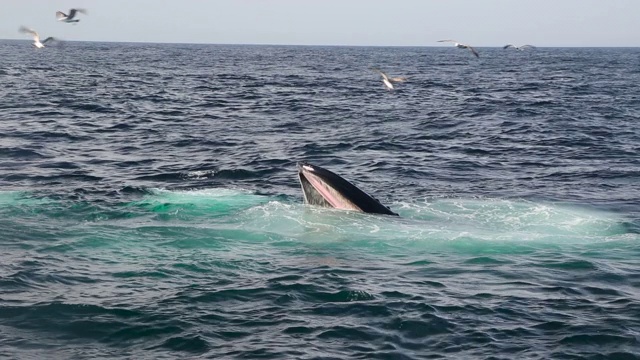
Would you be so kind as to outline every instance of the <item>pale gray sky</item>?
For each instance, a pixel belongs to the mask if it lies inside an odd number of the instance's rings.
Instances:
[[[208,0],[0,0],[0,39],[29,39],[26,35],[18,33],[17,28],[22,25],[32,27],[43,36],[54,36],[65,40],[147,42],[174,42],[226,44],[388,45],[393,46],[443,46],[437,40],[450,38],[478,46],[500,46],[507,43],[522,44],[527,43],[539,46],[640,46],[640,0]],[[70,7],[87,8],[88,15],[81,15],[79,25],[58,23],[55,18],[55,10],[67,11]]]

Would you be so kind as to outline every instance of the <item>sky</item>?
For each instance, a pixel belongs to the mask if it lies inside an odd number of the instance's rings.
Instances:
[[[640,0],[0,0],[0,39],[30,39],[16,30],[22,25],[33,28],[43,37],[53,36],[68,41],[165,42],[172,43],[243,44],[334,45],[389,46],[443,46],[439,39],[453,39],[476,46],[501,46],[509,43],[542,46],[640,46]],[[54,15],[57,10],[67,12],[71,7],[87,9],[88,15],[80,15],[81,22],[76,25],[57,22]]]

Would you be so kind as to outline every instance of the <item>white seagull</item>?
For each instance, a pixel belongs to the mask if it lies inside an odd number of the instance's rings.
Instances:
[[[56,17],[58,21],[62,21],[68,23],[76,23],[80,21],[79,19],[74,19],[77,13],[79,13],[86,14],[86,10],[82,9],[75,9],[73,8],[69,10],[69,14],[68,15],[60,11],[56,11]]]
[[[42,41],[40,41],[40,36],[35,30],[22,26],[18,30],[23,33],[27,33],[32,35],[34,40],[33,45],[37,48],[44,48],[44,44],[48,42],[48,41],[55,40],[53,37],[48,37]]]
[[[519,46],[516,46],[512,44],[508,44],[504,46],[503,45],[503,49],[513,48],[517,50],[522,51],[527,48],[535,48],[535,46],[529,45],[527,44]]]
[[[448,39],[446,40],[440,40],[437,42],[449,42],[454,43],[454,46],[458,48],[467,49],[469,49],[473,54],[474,55],[479,58],[479,54],[478,53],[472,46],[465,44],[460,43],[454,40]]]
[[[407,81],[407,77],[398,77],[392,78],[388,77],[385,73],[380,70],[376,68],[371,69],[380,73],[382,77],[382,80],[384,84],[388,90],[392,90],[394,89],[393,82],[403,82]]]

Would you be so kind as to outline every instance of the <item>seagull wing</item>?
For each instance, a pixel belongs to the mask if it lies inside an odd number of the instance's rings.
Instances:
[[[472,47],[468,45],[466,45],[469,50],[478,58],[479,58],[479,55],[477,51]]]
[[[506,49],[511,47],[515,48],[515,46],[511,44],[508,44],[502,47],[504,48],[502,49]]]
[[[535,48],[535,46],[526,44],[519,47],[522,49],[529,48]]]
[[[439,40],[436,42],[446,42],[457,43],[457,41],[456,40],[446,39],[444,40]]]
[[[35,30],[28,28],[24,26],[22,26],[19,28],[19,32],[31,34],[33,37],[35,41],[39,41],[39,35]]]
[[[68,19],[71,19],[75,17],[77,13],[87,14],[85,9],[78,9],[72,8],[74,9],[70,9],[69,15]]]
[[[53,37],[47,37],[46,39],[42,41],[43,44],[48,42],[49,41],[53,41],[58,40]]]
[[[372,68],[372,70],[376,71],[382,75],[383,79],[389,80],[388,76],[382,71],[381,70],[376,68]]]
[[[56,14],[56,19],[59,21],[64,19],[67,18],[67,15],[64,13],[60,11],[57,11]]]

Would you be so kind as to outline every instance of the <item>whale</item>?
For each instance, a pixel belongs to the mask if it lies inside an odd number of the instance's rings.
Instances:
[[[322,167],[305,162],[298,162],[297,165],[299,181],[302,189],[305,204],[337,209],[355,211],[366,213],[399,216],[394,212],[388,207],[384,205],[378,200],[357,187],[348,181],[331,171]]]

